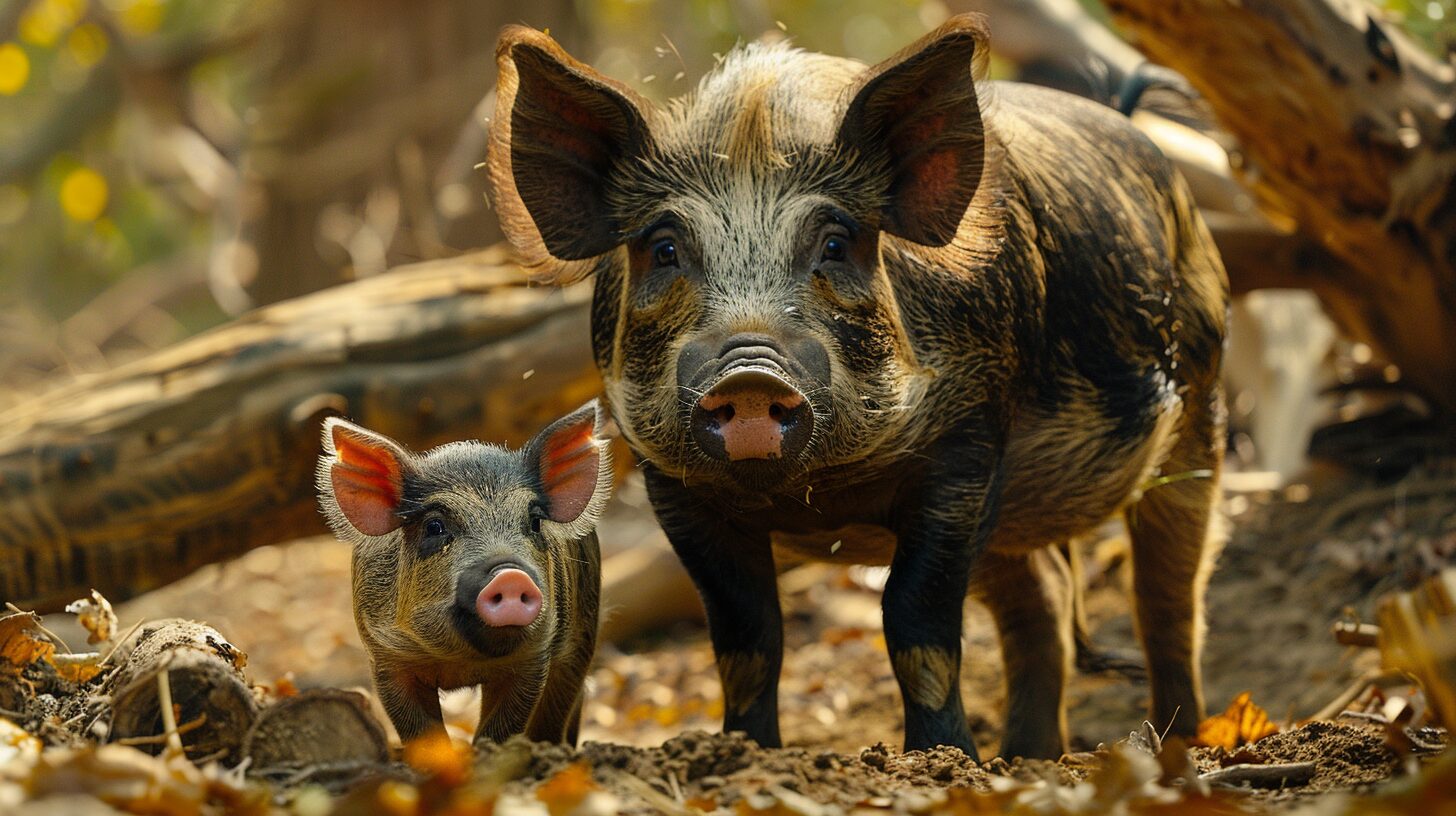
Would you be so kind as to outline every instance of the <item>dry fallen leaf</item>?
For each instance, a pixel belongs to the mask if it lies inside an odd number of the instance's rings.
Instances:
[[[468,746],[456,743],[441,731],[435,731],[407,743],[404,747],[404,758],[407,764],[446,787],[457,787],[467,780],[471,771],[472,751]]]
[[[89,598],[79,599],[65,606],[65,611],[77,615],[78,622],[88,631],[88,643],[93,644],[110,641],[115,635],[117,628],[117,618],[109,601],[96,590],[92,589]]]
[[[1251,743],[1278,732],[1278,727],[1273,724],[1264,710],[1252,702],[1250,692],[1246,691],[1237,696],[1223,713],[1205,719],[1199,726],[1195,743],[1207,747],[1220,747],[1231,752],[1243,745]]]
[[[55,668],[58,674],[63,678],[73,683],[80,684],[88,681],[97,676],[102,670],[101,662],[102,658],[101,653],[91,652],[92,653],[70,654],[53,653],[46,658]]]
[[[12,612],[0,616],[0,664],[8,663],[12,668],[23,668],[54,653],[55,645],[39,639],[32,634],[40,623],[40,617],[30,612]]]

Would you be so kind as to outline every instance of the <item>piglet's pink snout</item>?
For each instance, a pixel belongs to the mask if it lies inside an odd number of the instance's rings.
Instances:
[[[539,616],[542,606],[542,593],[528,574],[519,569],[509,568],[498,572],[480,592],[476,600],[476,608],[479,616],[485,624],[492,627],[521,626],[529,625]]]

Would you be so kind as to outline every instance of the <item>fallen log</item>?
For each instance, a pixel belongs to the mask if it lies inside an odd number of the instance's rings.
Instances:
[[[242,670],[247,657],[212,627],[201,623],[179,620],[165,620],[145,624],[129,641],[120,645],[120,662],[106,684],[111,696],[111,717],[107,740],[141,748],[149,753],[159,753],[170,739],[178,741],[192,759],[207,757],[233,764],[241,757],[242,740],[255,719],[257,707]],[[174,711],[164,713],[164,700]]]
[[[519,445],[546,421],[592,397],[600,388],[588,349],[588,288],[551,289],[531,286],[500,248],[458,258],[407,267],[262,309],[134,363],[71,383],[0,414],[0,601],[49,612],[95,588],[117,602],[254,547],[323,532],[313,485],[320,422],[329,414],[343,414],[420,449],[467,436]]]
[[[1239,146],[1239,176],[1257,196],[1264,210],[1296,224],[1342,264],[1309,268],[1311,281],[1339,326],[1399,366],[1406,381],[1447,412],[1456,412],[1456,151],[1456,70],[1418,49],[1398,28],[1382,23],[1370,4],[1325,0],[1107,0],[1112,17],[1150,59],[1179,71],[1198,91]]]

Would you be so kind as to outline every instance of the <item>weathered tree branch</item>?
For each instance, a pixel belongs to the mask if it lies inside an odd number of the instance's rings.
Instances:
[[[1447,412],[1456,411],[1456,151],[1456,71],[1417,49],[1399,30],[1379,23],[1369,5],[1323,0],[1108,0],[1108,8],[1149,58],[1182,72],[1212,107],[1219,121],[1240,143],[1241,175],[1267,209],[1295,222],[1344,264],[1325,274],[1321,294],[1339,324],[1401,367],[1407,380]]]
[[[327,413],[339,412],[420,448],[467,436],[520,444],[545,421],[590,398],[599,390],[588,341],[588,290],[527,287],[521,270],[507,262],[503,249],[406,268],[250,313],[228,325],[113,371],[81,379],[0,415],[0,600],[49,611],[95,587],[118,601],[257,546],[323,531],[312,487],[320,421]]]

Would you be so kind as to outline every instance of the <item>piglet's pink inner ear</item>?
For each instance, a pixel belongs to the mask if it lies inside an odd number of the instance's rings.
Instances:
[[[343,425],[333,425],[331,437],[336,456],[330,467],[330,481],[335,501],[346,519],[361,533],[371,536],[384,535],[400,528],[402,521],[397,512],[402,499],[403,479],[400,452],[386,439]]]
[[[596,416],[594,410],[583,409],[557,422],[543,432],[540,442],[538,465],[541,482],[549,503],[548,514],[553,521],[564,524],[573,522],[585,512],[596,490],[601,464],[601,454],[594,432]]]

